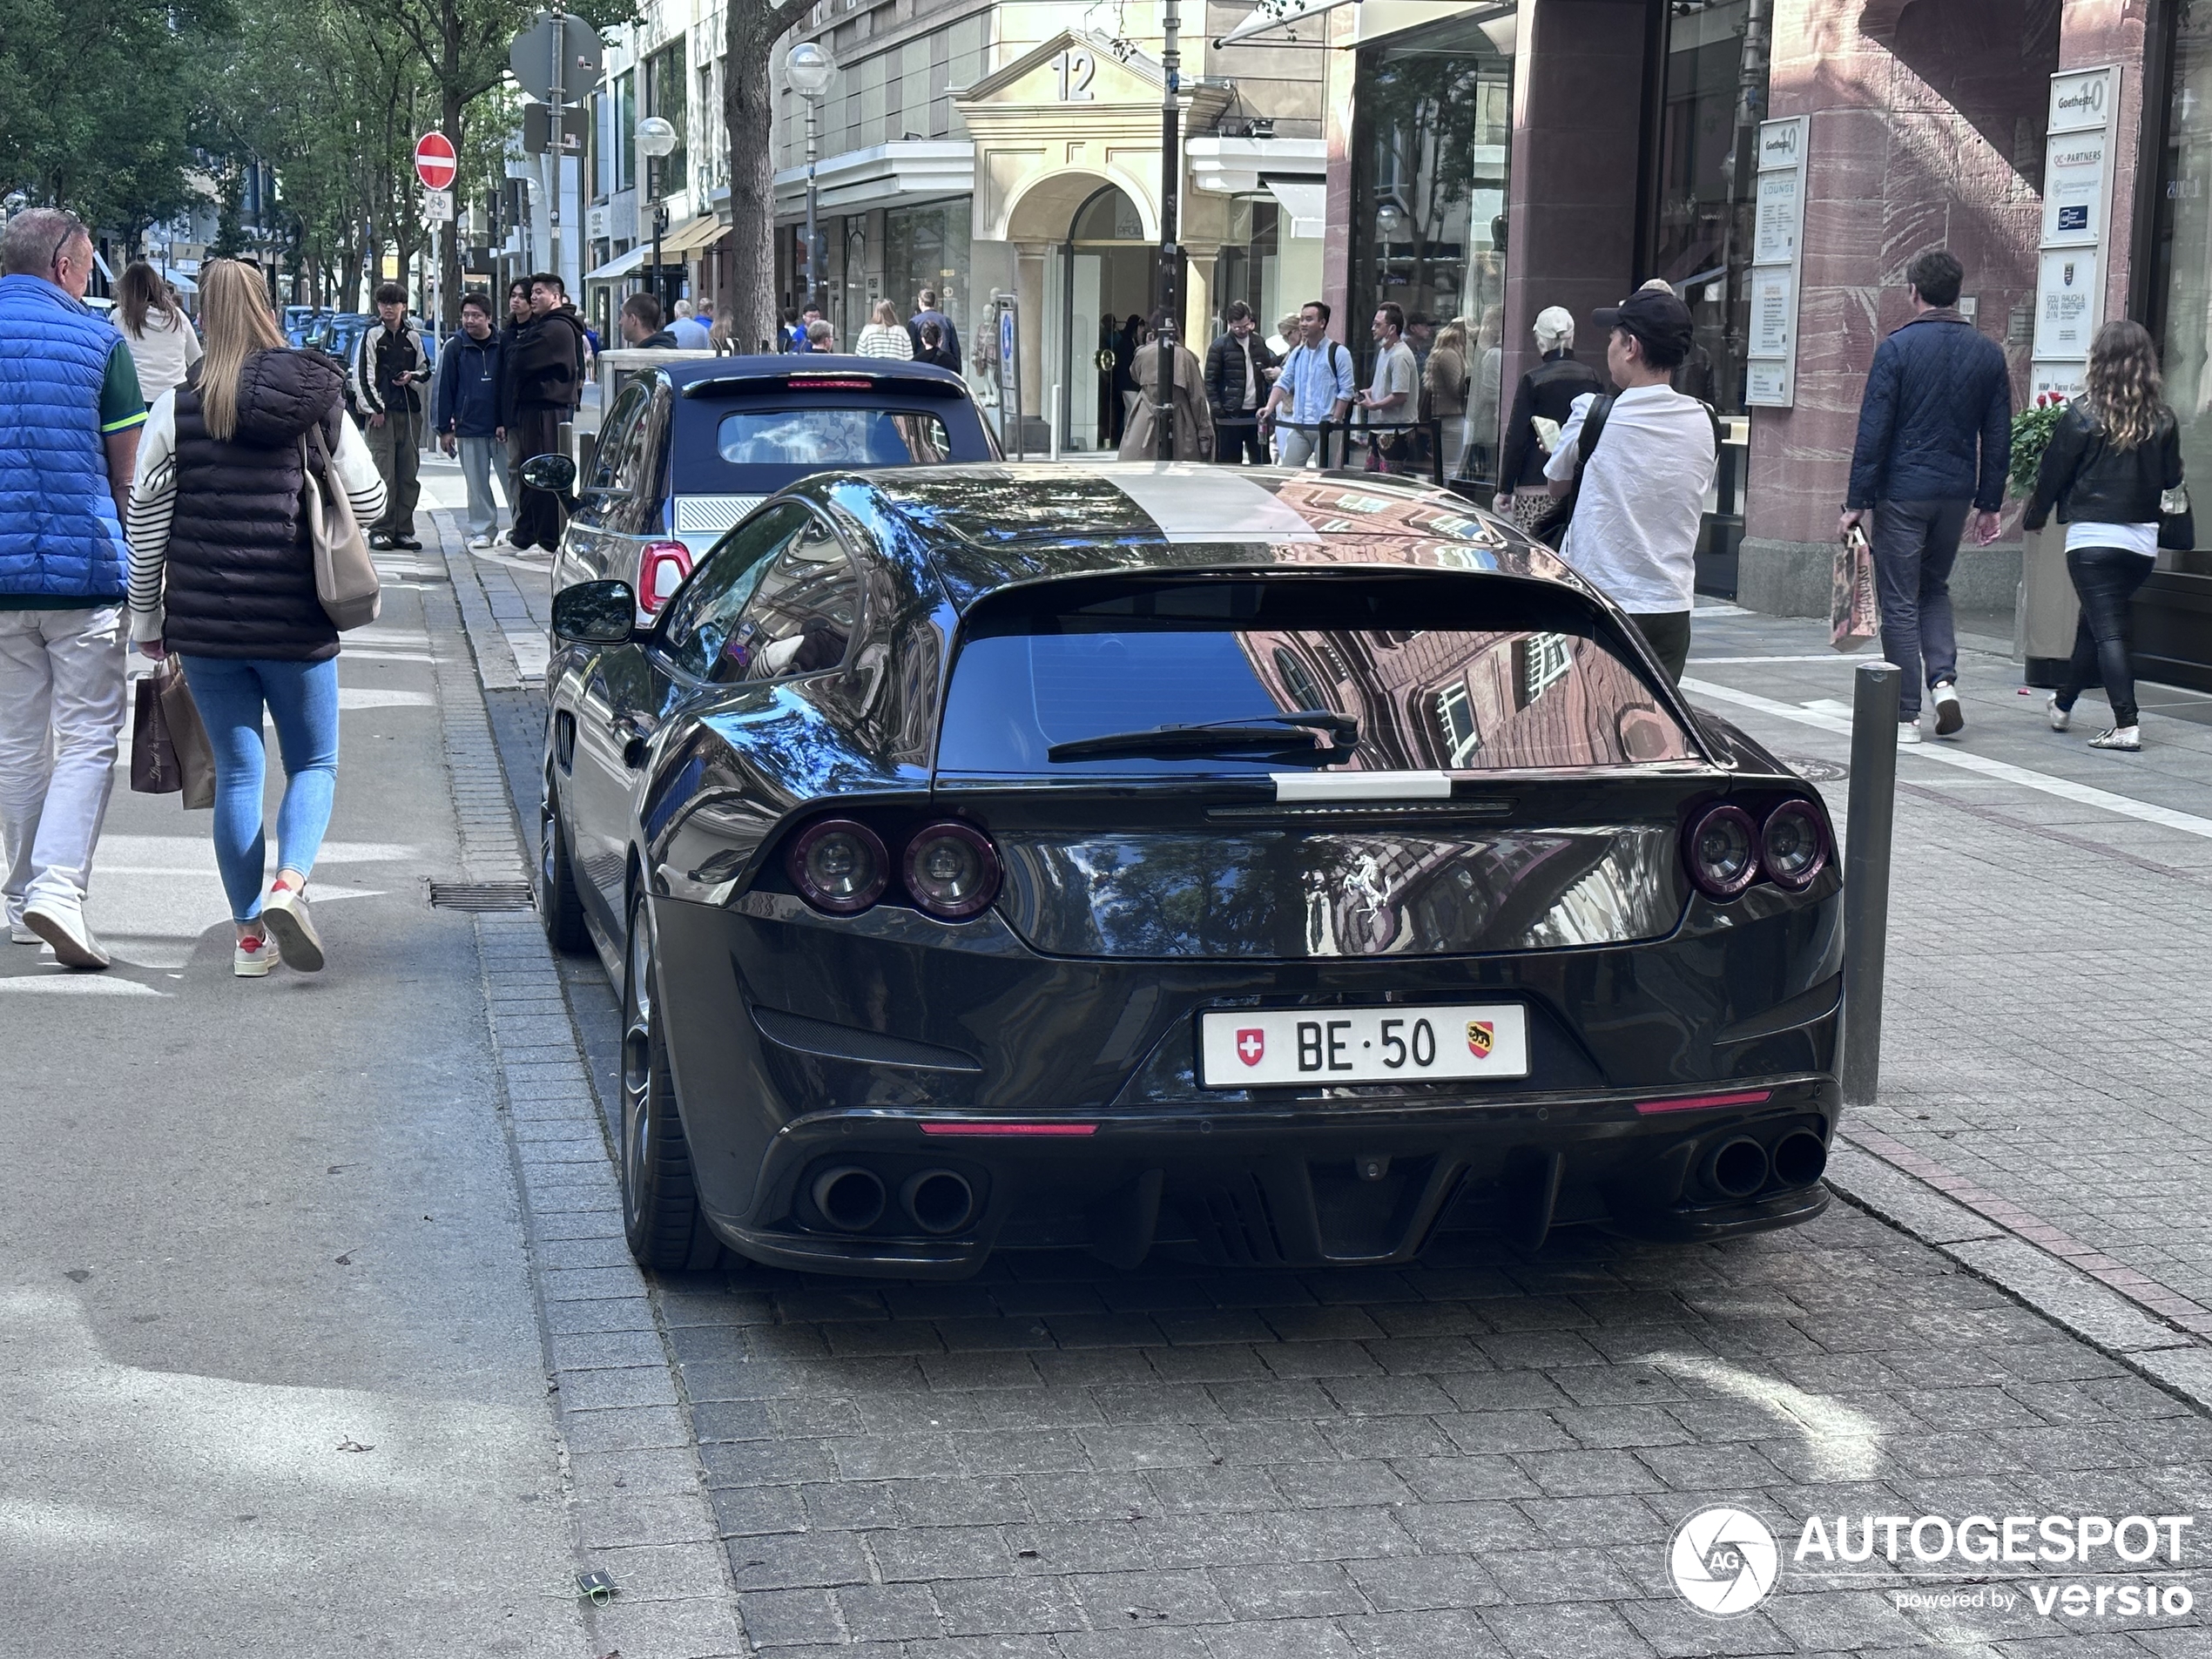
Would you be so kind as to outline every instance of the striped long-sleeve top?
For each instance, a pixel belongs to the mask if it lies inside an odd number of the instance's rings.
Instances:
[[[130,549],[128,599],[133,643],[161,639],[165,627],[163,602],[167,551],[177,494],[175,395],[172,390],[156,400],[142,431],[125,528]],[[387,489],[364,437],[350,420],[341,421],[339,444],[332,460],[357,521],[366,526],[382,516]]]

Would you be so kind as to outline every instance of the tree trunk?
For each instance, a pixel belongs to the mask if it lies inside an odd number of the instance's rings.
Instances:
[[[457,165],[449,193],[456,205],[455,217],[442,225],[439,239],[441,252],[437,286],[439,299],[438,334],[442,336],[457,330],[462,266],[457,205],[462,198],[459,158],[465,154],[463,138],[463,94],[461,87],[462,41],[459,9],[448,5],[443,12],[443,60],[440,66],[441,129],[452,144]]]
[[[725,119],[729,146],[732,220],[732,282],[726,293],[733,345],[740,351],[773,350],[778,338],[779,306],[776,285],[772,136],[776,87],[771,72],[775,43],[804,17],[810,0],[730,0],[726,13],[727,63],[725,78]]]

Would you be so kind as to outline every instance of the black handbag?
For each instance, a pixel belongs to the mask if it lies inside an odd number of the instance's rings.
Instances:
[[[2195,549],[2195,542],[2193,512],[2186,484],[2162,492],[2160,505],[2160,519],[2157,545],[2162,550],[2189,552]]]

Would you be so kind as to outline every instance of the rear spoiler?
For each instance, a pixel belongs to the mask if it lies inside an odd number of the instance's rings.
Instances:
[[[840,367],[833,368],[793,369],[712,375],[691,381],[681,389],[685,398],[710,398],[772,390],[871,391],[894,392],[902,395],[966,399],[969,395],[966,381],[944,370],[891,372]]]

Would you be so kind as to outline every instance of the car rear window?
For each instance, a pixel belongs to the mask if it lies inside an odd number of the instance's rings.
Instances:
[[[734,464],[824,469],[837,467],[876,467],[941,463],[951,460],[951,442],[944,422],[934,414],[914,410],[849,407],[778,408],[735,411],[722,416],[717,433],[717,448],[722,460]]]
[[[1422,577],[1400,580],[1297,578],[1261,581],[1217,578],[1156,585],[1079,583],[1013,595],[970,614],[954,666],[940,735],[939,771],[977,775],[1239,773],[1284,770],[1282,754],[1128,754],[1051,761],[1054,745],[1112,734],[1320,709],[1359,720],[1357,752],[1337,769],[1484,771],[1632,765],[1695,759],[1689,735],[1629,653],[1612,621],[1580,595],[1507,578]],[[1291,732],[1292,748],[1312,740]]]

